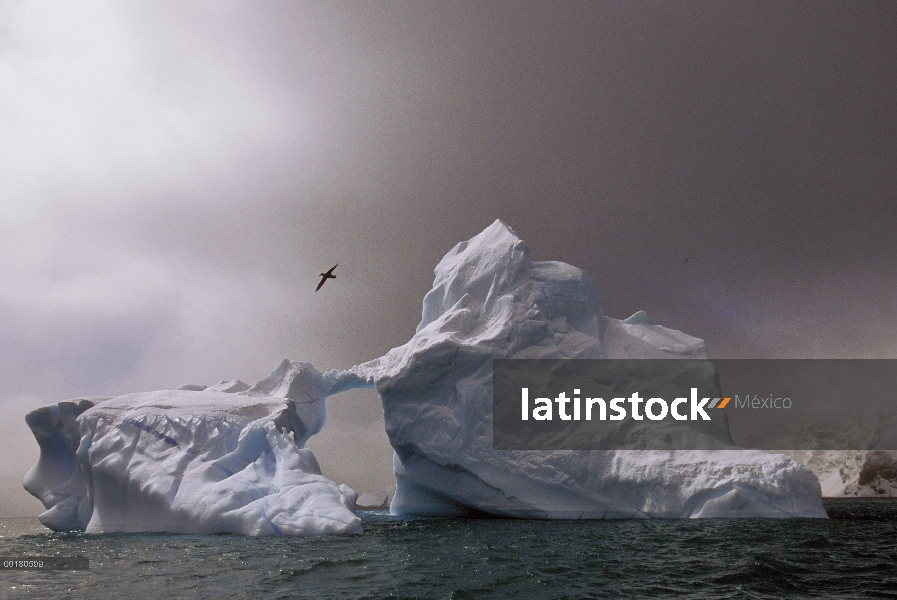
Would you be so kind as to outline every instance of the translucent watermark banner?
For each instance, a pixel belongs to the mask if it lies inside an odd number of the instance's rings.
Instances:
[[[493,448],[501,450],[582,450],[603,449],[700,450],[740,448],[770,450],[897,450],[897,360],[741,359],[641,360],[637,359],[553,360],[493,360]]]

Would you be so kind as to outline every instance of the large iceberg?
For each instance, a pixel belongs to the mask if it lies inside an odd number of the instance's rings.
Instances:
[[[603,316],[595,283],[585,272],[562,262],[532,262],[526,244],[498,220],[480,234],[452,249],[436,267],[434,286],[424,299],[422,319],[412,340],[379,358],[346,371],[328,371],[333,391],[372,384],[382,397],[387,433],[393,447],[397,489],[390,509],[402,515],[452,515],[479,514],[547,518],[709,517],[825,517],[818,479],[790,456],[735,449],[715,451],[497,451],[492,444],[492,358],[707,358],[704,341],[652,323],[642,311],[623,321]]]
[[[110,399],[83,399],[61,402],[31,412],[25,417],[41,448],[38,463],[26,474],[24,487],[43,502],[48,510],[39,516],[42,523],[53,530],[84,530],[89,533],[153,531],[196,534],[229,533],[249,535],[312,535],[361,533],[361,524],[355,513],[355,492],[344,485],[339,486],[322,476],[314,455],[302,445],[323,426],[326,415],[327,380],[310,364],[285,361],[266,378],[251,387],[236,380],[208,388],[188,385],[181,389],[132,394]]]
[[[251,387],[238,381],[99,399],[74,399],[34,410],[26,419],[40,446],[40,460],[25,476],[25,487],[47,506],[39,520],[54,530],[232,533],[252,535],[311,535],[360,533],[355,491],[322,477],[314,455],[302,446],[324,425],[327,396],[356,387],[375,387],[381,396],[387,433],[395,452],[396,490],[390,510],[399,515],[489,515],[544,518],[711,517],[825,517],[818,479],[797,461],[785,455],[735,449],[711,451],[498,451],[492,444],[492,360],[504,358],[707,358],[704,341],[652,323],[642,311],[623,321],[603,316],[595,283],[582,270],[560,262],[533,262],[523,241],[498,220],[480,234],[452,249],[436,267],[434,286],[424,299],[422,320],[411,340],[381,357],[345,371],[335,370],[322,374],[309,364],[284,361],[270,376]]]

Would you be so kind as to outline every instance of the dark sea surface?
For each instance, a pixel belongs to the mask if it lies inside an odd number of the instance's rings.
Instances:
[[[0,519],[0,553],[4,556],[89,556],[88,571],[0,571],[0,598],[451,598],[502,598],[529,599],[651,597],[727,598],[897,598],[897,499],[836,499],[824,501],[831,519],[548,521],[489,519],[401,519],[377,512],[363,513],[364,535],[320,538],[265,538],[155,534],[92,535],[51,533],[32,519]]]

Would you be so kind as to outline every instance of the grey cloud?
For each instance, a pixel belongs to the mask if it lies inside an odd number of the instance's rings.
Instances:
[[[164,297],[126,308],[126,312],[113,313],[90,307],[44,311],[40,306],[25,306],[0,302],[0,312],[4,317],[0,327],[0,357],[6,397],[21,395],[42,395],[54,401],[77,395],[102,395],[117,391],[121,393],[119,381],[133,374],[152,346],[167,332],[179,327],[179,311],[169,298]]]

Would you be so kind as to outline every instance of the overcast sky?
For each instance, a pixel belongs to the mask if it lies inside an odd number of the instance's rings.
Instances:
[[[237,378],[254,383],[286,358],[313,362],[321,370],[346,367],[378,356],[412,336],[438,260],[453,246],[500,218],[524,238],[537,260],[562,260],[584,269],[597,281],[606,315],[622,319],[643,308],[656,322],[706,339],[712,357],[897,357],[897,2],[428,2],[0,2],[0,453],[0,516],[37,515],[42,506],[21,489],[22,477],[39,453],[22,416],[40,405],[82,395],[111,395]],[[310,442],[327,476],[358,489],[392,489],[391,457],[376,393],[368,389],[330,398],[328,426]],[[317,275],[337,262],[337,277],[316,294]]]

